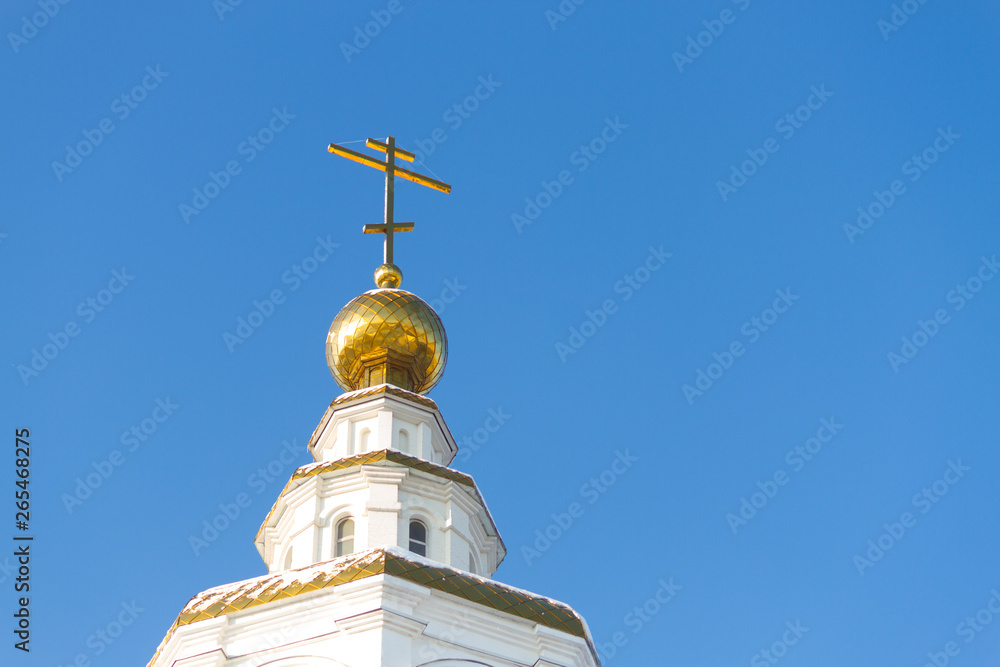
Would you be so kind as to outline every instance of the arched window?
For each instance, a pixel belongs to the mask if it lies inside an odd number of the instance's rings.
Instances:
[[[471,552],[470,551],[469,558],[469,564],[468,571],[474,574],[476,574],[476,570],[475,565],[474,558]]]
[[[410,453],[409,448],[409,439],[408,432],[401,428],[398,432],[397,449],[402,452]]]
[[[336,531],[335,554],[336,557],[347,555],[354,551],[354,543],[355,525],[353,519],[347,518],[338,523]]]
[[[357,452],[354,451],[348,452],[352,455],[356,453],[365,453],[368,451],[369,447],[370,429],[365,428],[360,432],[359,445]]]
[[[423,556],[427,556],[427,531],[426,527],[422,522],[414,520],[409,523],[409,550],[418,555]]]
[[[290,547],[286,553],[284,561],[283,569],[291,569],[292,557],[292,547]]]

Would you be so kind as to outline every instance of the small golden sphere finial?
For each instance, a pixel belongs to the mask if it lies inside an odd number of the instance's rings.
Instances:
[[[393,264],[386,263],[379,266],[374,273],[374,279],[377,287],[394,289],[400,287],[402,280],[402,273],[399,267]]]

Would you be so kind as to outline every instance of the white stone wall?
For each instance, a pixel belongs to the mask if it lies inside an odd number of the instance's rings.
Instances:
[[[539,667],[598,667],[591,641],[389,575],[377,575],[176,628],[152,667]],[[348,516],[355,521],[353,552],[379,547],[409,548],[409,523],[419,519],[427,528],[427,559],[490,578],[507,552],[477,488],[391,461],[366,463],[293,480],[282,492],[255,542],[269,572],[301,568],[335,558],[336,525]],[[383,394],[328,409],[309,444],[317,462],[330,461],[389,448],[441,466],[449,465],[459,449],[438,411],[418,402]]]
[[[434,409],[388,395],[383,395],[337,407],[325,414],[314,437],[310,450],[317,461],[329,461],[383,449],[392,449],[442,465],[449,465],[457,453],[457,446],[440,413]]]
[[[494,667],[598,667],[587,640],[387,575],[380,575],[331,588],[290,598],[178,628],[154,663],[154,667],[463,667],[474,665]]]
[[[477,492],[462,484],[425,472],[394,464],[384,465],[371,464],[333,471],[305,478],[279,497],[269,525],[265,525],[258,538],[258,549],[270,572],[302,567],[334,558],[336,525],[348,516],[355,521],[354,552],[384,545],[409,549],[409,522],[418,519],[428,528],[427,558],[467,571],[471,555],[478,575],[492,576],[504,554],[500,541]]]

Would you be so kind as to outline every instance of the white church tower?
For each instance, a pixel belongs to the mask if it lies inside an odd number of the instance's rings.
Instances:
[[[386,171],[385,224],[366,225],[364,231],[385,233],[385,262],[374,272],[377,287],[351,300],[334,319],[327,338],[327,362],[336,381],[345,391],[328,407],[307,446],[315,461],[295,470],[265,519],[254,542],[268,570],[267,575],[206,590],[188,601],[147,667],[597,667],[599,661],[584,620],[566,604],[495,581],[491,578],[507,552],[474,479],[450,467],[458,448],[435,402],[426,395],[441,378],[447,359],[447,340],[440,318],[424,300],[399,288],[403,275],[393,263],[393,233],[412,230],[412,223],[393,223],[394,176],[448,192],[448,185],[394,165],[397,158],[413,161],[413,154],[396,147],[391,136],[386,142],[369,139],[367,145],[386,154],[384,162],[331,143],[329,151]]]

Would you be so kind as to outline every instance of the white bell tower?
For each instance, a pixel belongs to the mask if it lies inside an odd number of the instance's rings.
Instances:
[[[328,407],[307,446],[315,461],[294,471],[259,529],[255,542],[268,574],[201,592],[186,604],[148,665],[157,667],[598,667],[597,654],[584,620],[566,604],[492,580],[507,551],[473,478],[449,467],[459,449],[434,401],[424,395],[440,380],[447,360],[447,339],[438,315],[419,297],[398,288],[403,275],[391,262],[391,236],[410,223],[392,223],[392,177],[403,172],[441,186],[451,187],[394,166],[395,158],[412,160],[412,154],[395,147],[393,138],[383,143],[369,138],[369,146],[388,154],[384,163],[340,147],[330,150],[373,166],[381,164],[387,174],[386,225],[369,225],[387,236],[386,262],[376,272],[376,288],[353,299],[337,314],[327,338],[327,361],[338,384],[346,390]]]
[[[398,547],[472,573],[492,576],[506,552],[493,520],[472,478],[447,467],[458,449],[433,400],[387,384],[343,394],[329,407],[308,446],[317,462],[298,469],[279,496],[256,538],[256,546],[270,572],[305,566],[363,550],[378,547]]]

